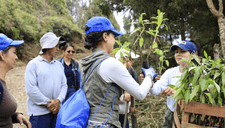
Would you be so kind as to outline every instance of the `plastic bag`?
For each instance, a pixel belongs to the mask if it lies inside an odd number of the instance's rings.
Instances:
[[[63,104],[58,113],[57,117],[56,128],[85,128],[86,124],[87,125],[89,114],[90,107],[85,95],[85,94],[82,88],[81,88],[76,92]]]

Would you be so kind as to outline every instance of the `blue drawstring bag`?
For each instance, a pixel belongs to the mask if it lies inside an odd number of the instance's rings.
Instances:
[[[82,88],[89,77],[95,68],[103,61],[108,58],[106,58],[102,60],[94,67],[93,66],[94,64],[98,59],[93,63],[87,76],[87,77],[81,87],[63,104],[58,113],[57,118],[56,124],[56,128],[85,128],[88,122],[89,114],[90,107],[85,95],[85,94]]]
[[[56,128],[84,128],[87,124],[89,115],[89,111],[90,107],[85,95],[85,94],[83,90],[84,89],[80,89],[70,97],[63,105],[58,113],[57,117]]]

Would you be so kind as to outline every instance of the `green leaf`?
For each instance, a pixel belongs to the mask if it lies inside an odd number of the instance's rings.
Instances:
[[[157,20],[159,18],[155,17],[151,17],[151,19],[156,19]]]
[[[190,97],[190,90],[186,90],[185,95],[185,103],[187,104]]]
[[[167,60],[165,60],[167,66],[169,66],[169,61]]]
[[[223,100],[220,96],[220,95],[216,98],[218,98],[218,102],[221,108],[223,106],[222,101],[223,103]]]
[[[189,60],[185,58],[183,58],[182,57],[181,62],[184,62],[189,63]]]
[[[155,35],[154,31],[150,29],[149,31],[145,31],[148,33],[153,36],[155,36]]]
[[[213,80],[212,79],[208,79],[208,81],[206,82],[208,82],[216,87],[218,93],[219,91],[220,93],[220,88],[218,84]],[[211,87],[211,86],[210,85],[210,87]],[[212,94],[213,94],[213,93],[212,92]]]
[[[135,32],[140,31],[142,31],[140,30],[144,28],[142,27],[138,27],[140,28],[136,28],[130,35],[133,35]]]
[[[124,53],[120,51],[120,58],[123,58],[124,54]]]
[[[144,41],[143,37],[142,36],[139,40],[139,44],[140,48],[142,48]]]
[[[193,56],[197,63],[200,65],[200,61],[198,56],[194,54]]]
[[[206,90],[205,86],[206,88],[206,80],[204,78],[200,78],[199,81],[200,86],[202,91],[205,91]]]
[[[176,99],[178,95],[179,95],[183,88],[181,87],[177,90],[176,91],[173,96],[174,99]]]
[[[199,71],[201,67],[196,67],[195,69],[195,73],[193,79],[193,81],[191,82],[194,86],[196,84],[201,72],[202,71]]]
[[[225,83],[225,72],[223,72],[222,75],[222,84],[224,87]]]
[[[163,56],[160,56],[159,60],[162,61],[163,61]]]
[[[220,86],[214,81],[213,81],[218,93],[220,93]]]
[[[194,89],[193,89],[191,94],[190,95],[190,101],[191,101],[198,91],[199,90],[199,86],[195,86]]]
[[[143,15],[145,15],[145,13],[142,13],[140,17],[139,18],[139,23],[143,24]]]
[[[158,25],[158,22],[157,21],[153,21],[150,23],[154,23]]]
[[[215,80],[219,75],[220,77],[220,73],[216,72],[214,75],[213,79]]]
[[[221,90],[223,93],[225,98],[225,87],[223,86],[222,86]]]
[[[115,40],[118,45],[121,46],[123,45],[117,40]]]
[[[205,103],[205,97],[203,93],[202,95],[201,93],[200,98],[201,103]]]
[[[158,49],[155,49],[155,51],[158,55],[162,56],[163,54],[162,50]]]
[[[120,48],[115,48],[111,54],[114,54],[120,50]]]
[[[168,31],[168,26],[166,26],[166,30]]]
[[[169,84],[168,86],[173,89],[175,89],[176,86],[172,84]]]
[[[157,11],[158,17],[161,13],[161,12],[158,8]]]
[[[212,100],[212,95],[209,93],[205,93],[208,97],[211,104],[215,105],[215,103],[213,99]]]
[[[126,47],[124,47],[125,50],[130,51],[130,48]]]
[[[157,42],[153,43],[152,47],[153,49],[158,48],[158,44],[156,43]]]
[[[130,42],[125,41],[125,42],[122,47],[124,48],[129,46],[130,44]]]
[[[204,51],[204,55],[206,59],[208,56],[206,51]]]
[[[211,84],[209,84],[208,89],[210,94],[213,95],[213,90],[214,86]],[[207,81],[208,83],[208,80]]]

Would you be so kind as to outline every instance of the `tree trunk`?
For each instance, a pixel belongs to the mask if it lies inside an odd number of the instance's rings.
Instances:
[[[223,17],[219,17],[218,20],[219,30],[220,34],[220,38],[222,50],[223,58],[225,58],[225,22],[224,15]]]
[[[214,48],[213,52],[214,50],[214,61],[218,60],[220,55],[218,54],[220,53],[219,50],[219,44],[214,44],[213,50]]]
[[[213,16],[217,18],[218,22],[219,30],[220,34],[220,38],[222,50],[223,58],[225,58],[225,20],[223,12],[223,4],[222,0],[218,0],[219,2],[219,10],[216,10],[216,9],[212,0],[206,0],[207,4],[209,8],[209,9],[213,15]]]

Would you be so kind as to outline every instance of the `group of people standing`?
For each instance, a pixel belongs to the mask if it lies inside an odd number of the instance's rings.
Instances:
[[[72,59],[75,52],[74,47],[72,44],[66,42],[63,37],[57,37],[54,33],[50,32],[43,35],[40,40],[41,48],[39,55],[28,63],[25,74],[25,84],[28,97],[27,102],[27,112],[30,117],[29,121],[20,113],[16,112],[17,106],[15,100],[11,97],[4,80],[6,73],[13,68],[17,59],[18,59],[15,53],[16,46],[21,45],[25,41],[14,41],[3,34],[0,34],[0,83],[0,91],[3,86],[2,93],[0,92],[0,99],[2,97],[2,101],[0,100],[0,127],[11,128],[13,122],[18,122],[23,123],[29,128],[55,128],[57,114],[62,104],[80,88],[81,83],[83,83],[92,66],[96,66],[96,69],[93,71],[83,87],[85,94],[90,106],[89,121],[88,123],[90,128],[94,127],[109,128],[120,128],[121,124],[119,114],[125,114],[120,112],[121,95],[124,94],[124,98],[132,96],[136,99],[141,100],[145,98],[147,94],[155,95],[162,93],[168,96],[172,95],[175,92],[167,86],[170,84],[176,84],[178,78],[174,78],[173,76],[180,76],[183,72],[183,68],[188,67],[186,63],[181,61],[182,58],[190,58],[192,53],[199,55],[200,51],[200,47],[197,46],[194,41],[183,41],[175,45],[171,46],[171,50],[175,52],[175,57],[176,61],[179,66],[169,69],[165,72],[159,80],[154,84],[153,80],[156,74],[153,68],[151,67],[147,69],[141,68],[145,76],[140,86],[136,76],[135,76],[128,72],[130,67],[125,66],[117,59],[108,55],[113,51],[116,36],[124,35],[116,30],[107,18],[97,16],[88,20],[85,26],[85,34],[86,34],[84,47],[87,49],[92,49],[91,54],[81,59],[82,71],[81,74],[79,65],[76,61]],[[173,119],[173,112],[175,108],[173,107],[174,99],[169,98],[167,101],[168,110],[165,116],[163,127],[168,128],[172,127]],[[56,60],[55,58],[60,48],[62,48],[63,58]],[[106,99],[101,104],[101,102],[110,87],[111,88],[107,95]],[[97,113],[95,113],[100,103],[101,106]],[[132,63],[131,59],[128,64]],[[12,105],[11,109],[7,108]],[[129,98],[125,101],[130,101]]]

